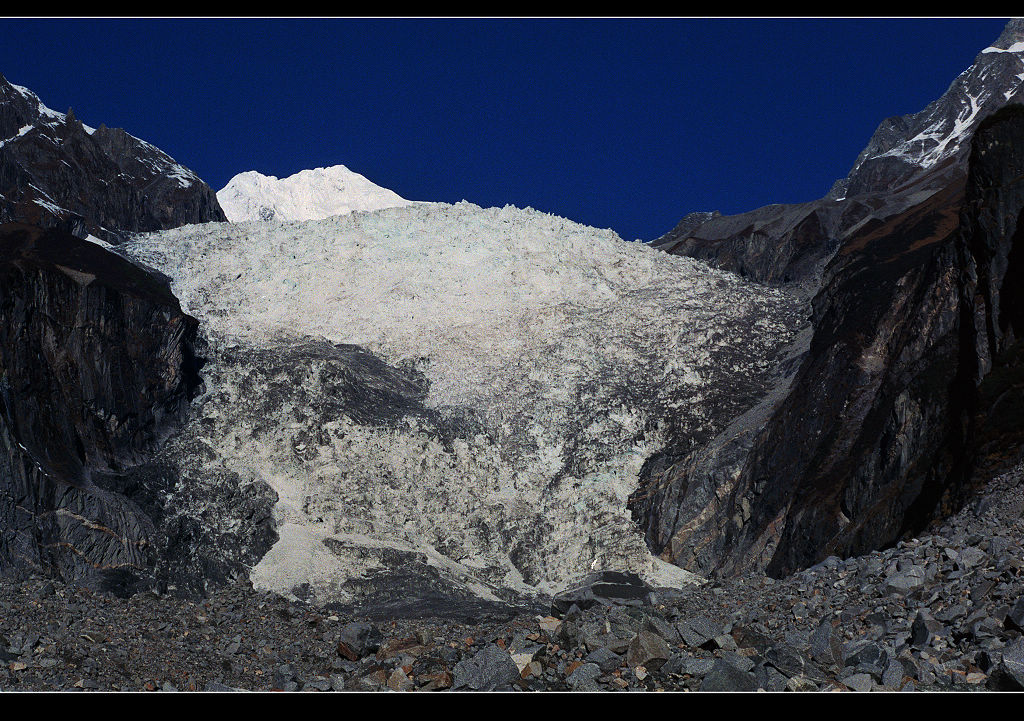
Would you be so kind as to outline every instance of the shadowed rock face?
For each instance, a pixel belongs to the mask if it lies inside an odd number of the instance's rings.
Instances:
[[[825,264],[846,240],[866,225],[898,215],[963,176],[962,166],[946,162],[897,190],[872,191],[855,197],[840,199],[827,197],[812,202],[789,205],[772,205],[737,215],[695,214],[686,217],[669,233],[653,242],[654,246],[671,253],[700,259],[716,267],[762,283],[787,284],[794,288],[802,288],[808,297],[817,291]]]
[[[192,173],[157,148],[119,129],[87,128],[70,113],[66,116],[46,108],[30,90],[10,84],[0,75],[0,222],[24,222],[44,227],[56,227],[83,238],[89,234],[114,244],[122,243],[128,234],[170,228],[187,224],[226,220],[212,189]]]
[[[665,557],[693,570],[730,574],[757,567],[779,576],[832,555],[853,555],[890,544],[954,509],[966,494],[979,440],[979,419],[999,403],[1019,396],[1017,340],[1024,325],[1020,311],[1021,255],[1018,226],[1024,206],[1024,108],[1012,105],[980,124],[970,149],[969,174],[894,217],[870,220],[846,240],[830,264],[814,302],[813,337],[798,371],[781,400],[772,398],[763,427],[722,440],[700,456],[652,461],[644,489],[633,499],[637,518],[647,527],[649,543]],[[996,370],[1002,384],[981,383]]]
[[[98,246],[59,231],[9,223],[0,227],[0,575],[34,569],[97,585],[146,573],[152,562],[153,521],[130,497],[97,484],[101,477],[121,474],[145,462],[168,434],[186,418],[190,400],[199,387],[198,364],[192,348],[197,326],[161,281]]]

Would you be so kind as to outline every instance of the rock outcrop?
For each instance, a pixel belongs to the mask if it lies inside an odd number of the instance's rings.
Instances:
[[[654,246],[670,253],[697,258],[713,266],[762,283],[788,286],[810,298],[819,287],[824,267],[839,247],[866,225],[899,215],[962,176],[962,168],[954,164],[945,164],[921,175],[897,190],[872,191],[859,196],[839,199],[827,197],[811,202],[787,205],[772,205],[737,215],[725,216],[717,214],[689,214],[670,232],[653,242]]]
[[[158,549],[156,534],[163,494],[174,485],[172,470],[147,465],[163,441],[186,418],[191,399],[201,387],[194,347],[197,323],[183,312],[164,281],[93,243],[75,238],[62,231],[17,224],[0,225],[0,562],[0,576],[40,572],[111,590],[128,590],[151,580]]]
[[[171,228],[187,224],[226,220],[213,190],[188,169],[180,165],[161,150],[118,129],[87,127],[70,112],[66,115],[47,108],[32,91],[9,83],[0,75],[0,222],[23,222],[43,227],[55,227],[83,238],[90,235],[115,245],[124,241],[129,234]]]

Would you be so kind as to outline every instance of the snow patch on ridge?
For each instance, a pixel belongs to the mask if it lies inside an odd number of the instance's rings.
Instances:
[[[909,138],[900,140],[882,152],[873,152],[860,159],[851,174],[867,161],[884,158],[893,158],[924,169],[931,168],[960,152],[983,117],[1018,95],[1024,75],[1024,42],[1017,41],[1004,48],[990,46],[979,54],[974,64],[957,77],[943,96],[915,115],[905,116],[912,134]]]
[[[932,167],[940,161],[954,153],[969,136],[980,119],[979,114],[991,93],[984,93],[979,96],[964,92],[964,98],[957,114],[952,120],[951,127],[948,118],[942,117],[911,138],[901,143],[889,151],[873,156],[877,158],[888,157],[897,157],[926,169]],[[1014,91],[1007,91],[1004,95],[1004,99],[1008,99]]]
[[[186,188],[195,183],[201,182],[199,177],[192,171],[176,162],[165,152],[148,142],[131,136],[154,155],[156,159],[142,159],[143,163],[158,175],[165,175],[175,180],[182,189]]]
[[[16,135],[6,139],[0,141],[0,149],[10,141],[23,136],[31,130],[33,126],[29,125],[21,127]]]
[[[67,116],[46,106],[40,99],[37,94],[25,87],[13,84],[11,86],[24,97],[35,103],[41,119],[49,117],[49,121],[43,120],[42,123],[51,125],[66,122]],[[83,123],[82,128],[91,135],[97,130]]]
[[[1016,42],[1008,48],[1004,49],[992,46],[990,46],[981,51],[983,53],[1013,53],[1015,54],[1024,53],[1024,42]]]

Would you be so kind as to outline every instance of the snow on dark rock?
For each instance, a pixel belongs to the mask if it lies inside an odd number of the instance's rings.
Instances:
[[[8,82],[0,75],[0,223],[13,221],[58,228],[81,238],[117,244],[132,233],[153,231],[193,223],[226,220],[212,190],[193,172],[156,147],[117,128],[86,126],[70,111],[66,114],[49,109],[32,90]]]

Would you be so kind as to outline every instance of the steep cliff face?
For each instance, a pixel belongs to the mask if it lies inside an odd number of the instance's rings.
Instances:
[[[759,409],[767,422],[758,429],[724,438],[702,454],[651,462],[643,489],[634,496],[635,516],[647,527],[649,543],[664,557],[693,570],[728,574],[758,567],[778,576],[832,555],[853,555],[889,544],[955,507],[967,489],[986,405],[1014,396],[1019,385],[1012,380],[1004,392],[979,393],[979,383],[994,369],[1012,366],[1014,342],[1020,335],[1020,246],[1017,227],[1024,204],[1024,108],[1006,108],[980,125],[970,152],[969,178],[955,181],[898,216],[868,221],[847,239],[826,271],[821,290],[814,299],[813,338],[793,380]]]
[[[181,540],[162,527],[165,497],[177,484],[176,468],[153,461],[163,442],[186,419],[191,399],[201,388],[195,351],[196,321],[185,314],[163,281],[96,245],[55,229],[46,230],[21,224],[0,225],[0,576],[35,571],[118,591],[152,584],[158,559],[163,561]]]
[[[1019,105],[1004,109],[985,122],[979,130],[971,151],[972,195],[965,209],[965,234],[970,240],[969,251],[977,281],[965,287],[964,306],[975,310],[971,319],[977,360],[970,365],[981,384],[973,418],[977,466],[990,473],[1006,466],[1024,446],[1024,245],[1020,207],[1021,179],[1015,172],[1022,167],[1020,138],[1013,134],[1022,113]]]
[[[55,227],[83,238],[90,234],[114,245],[124,241],[127,234],[175,227],[186,224],[227,220],[212,189],[190,171],[153,146],[119,129],[85,127],[72,113],[65,115],[47,108],[31,90],[9,83],[0,75],[0,222],[24,222],[44,227]]]

